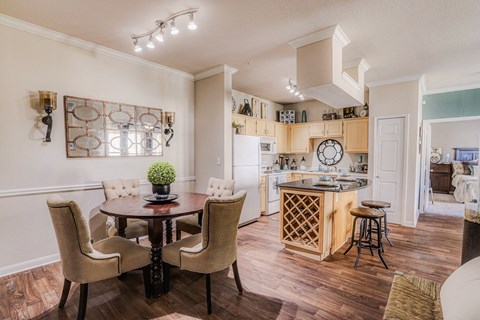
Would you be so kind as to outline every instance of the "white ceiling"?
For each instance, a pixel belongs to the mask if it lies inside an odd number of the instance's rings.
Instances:
[[[107,0],[1,0],[0,13],[33,23],[56,31],[193,74],[225,63],[239,70],[233,77],[233,87],[238,90],[281,103],[297,101],[284,89],[290,78],[295,79],[295,49],[288,45],[288,41],[338,23],[352,42],[344,50],[344,62],[364,57],[372,67],[365,75],[367,86],[399,79],[411,79],[425,73],[427,91],[439,91],[451,88],[480,87],[480,1],[476,0],[228,0],[137,0],[133,1]],[[188,17],[179,18],[176,22],[181,32],[174,37],[168,34],[164,43],[151,50],[146,48],[139,54],[134,53],[130,34],[141,33],[153,28],[155,20],[164,19],[174,12],[195,7],[199,8],[195,18],[199,28],[193,32],[187,30]]]

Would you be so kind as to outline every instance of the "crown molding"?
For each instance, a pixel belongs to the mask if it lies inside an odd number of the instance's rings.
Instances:
[[[292,47],[298,48],[332,37],[339,42],[343,48],[351,42],[339,25],[334,25],[306,35],[288,42]]]
[[[206,70],[194,75],[194,81],[200,80],[222,73],[227,73],[232,75],[238,71],[238,69],[236,69],[230,66],[223,64],[225,65],[220,65],[216,67]]]
[[[114,58],[137,65],[158,71],[164,72],[169,74],[189,80],[194,80],[193,75],[185,72],[156,63],[134,56],[109,48],[74,37],[43,27],[18,19],[6,15],[0,14],[0,25],[6,26],[18,30],[22,31],[52,40],[83,49],[109,57]]]
[[[370,88],[387,85],[399,83],[404,82],[419,80],[423,76],[422,75],[418,75],[413,75],[397,78],[386,80],[366,83],[366,86]]]
[[[425,90],[424,95],[436,94],[440,93],[444,93],[460,91],[476,89],[480,89],[480,83],[478,83],[474,84],[461,86],[452,87],[437,89],[426,91]]]
[[[343,64],[342,66],[344,70],[346,69],[357,68],[361,69],[364,73],[365,72],[372,68],[371,67],[366,60],[362,58],[358,58],[358,59],[351,60],[344,63]]]

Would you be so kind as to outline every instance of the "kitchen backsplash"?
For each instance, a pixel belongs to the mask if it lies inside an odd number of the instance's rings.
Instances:
[[[298,169],[300,166],[300,162],[303,156],[305,157],[306,165],[308,170],[317,170],[320,164],[322,165],[318,159],[317,155],[317,151],[318,145],[325,139],[314,139],[314,147],[313,152],[306,154],[284,154],[284,160],[287,156],[289,159],[289,164],[291,164],[292,160],[295,159]],[[361,163],[366,164],[368,163],[368,154],[354,154],[344,153],[343,157],[338,164],[334,165],[338,170],[349,171],[352,166],[359,163],[359,156],[361,156]],[[274,166],[273,165],[278,158],[279,160],[279,155],[262,155],[262,167]],[[340,144],[344,144],[343,138],[335,138]]]

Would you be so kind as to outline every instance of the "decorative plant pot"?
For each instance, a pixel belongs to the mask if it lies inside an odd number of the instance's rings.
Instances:
[[[170,184],[156,185],[158,184],[152,184],[152,191],[155,198],[160,199],[167,199],[170,193]]]

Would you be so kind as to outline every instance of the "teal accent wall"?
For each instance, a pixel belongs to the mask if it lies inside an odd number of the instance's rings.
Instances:
[[[480,116],[480,89],[472,89],[459,91],[425,95],[423,97],[423,101],[422,116],[423,120],[460,117]]]

